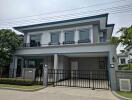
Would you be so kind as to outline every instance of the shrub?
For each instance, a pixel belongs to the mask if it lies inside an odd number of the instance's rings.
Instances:
[[[27,86],[35,84],[34,83],[34,81],[25,79],[22,79],[18,78],[20,79],[14,78],[0,78],[0,84],[5,84],[18,85],[23,85]]]
[[[132,64],[122,64],[124,65],[119,65],[118,68],[120,70],[132,70]]]

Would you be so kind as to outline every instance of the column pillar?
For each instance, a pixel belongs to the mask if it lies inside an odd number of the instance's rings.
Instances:
[[[78,44],[79,36],[79,31],[77,29],[77,27],[74,35],[76,36],[74,36],[75,38],[74,39],[76,44]]]
[[[13,70],[14,74],[14,77],[16,77],[17,67],[17,63],[18,59],[15,55],[14,60],[14,66]]]
[[[54,54],[54,69],[58,69],[58,54]]]
[[[109,65],[110,63],[109,68],[109,76],[111,88],[111,90],[115,90],[113,91],[117,90],[116,83],[117,79],[116,81],[116,75],[115,71],[116,73],[117,64],[117,59],[116,52],[116,48],[115,48],[111,46],[111,51],[109,53]],[[113,61],[113,56],[116,60],[116,61]]]
[[[13,56],[13,59],[11,65],[10,63],[10,67],[9,76],[12,77],[16,77],[17,66],[17,62],[18,58],[15,56]]]
[[[53,75],[54,79],[54,82],[57,82],[58,80],[58,76],[57,78],[58,74],[58,69],[57,71],[58,67],[58,54],[54,54],[54,77]]]
[[[60,42],[63,46],[64,38],[64,33],[62,29],[60,36]]]

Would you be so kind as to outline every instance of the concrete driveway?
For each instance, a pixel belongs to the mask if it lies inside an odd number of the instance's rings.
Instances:
[[[50,87],[46,88],[42,90],[34,92],[26,92],[10,90],[4,90],[0,89],[0,100],[118,100],[111,92],[110,90],[93,90],[86,88],[81,88],[65,87]]]

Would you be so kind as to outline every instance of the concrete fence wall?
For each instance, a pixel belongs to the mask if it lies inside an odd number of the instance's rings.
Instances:
[[[132,90],[132,70],[119,70],[117,71],[116,72],[116,77],[117,83],[116,84],[117,86],[117,90],[121,90],[120,89],[119,79],[130,79],[131,85],[131,92]]]

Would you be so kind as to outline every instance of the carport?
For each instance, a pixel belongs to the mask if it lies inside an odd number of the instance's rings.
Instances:
[[[59,66],[59,68],[55,69],[49,69],[48,74],[49,78],[49,83],[53,83],[54,86],[61,86],[78,87],[88,88],[97,89],[109,89],[109,78],[108,63],[108,53],[85,53],[81,54],[75,53],[77,54],[62,54],[58,56],[60,56],[58,64]],[[52,80],[51,78],[52,75]]]

